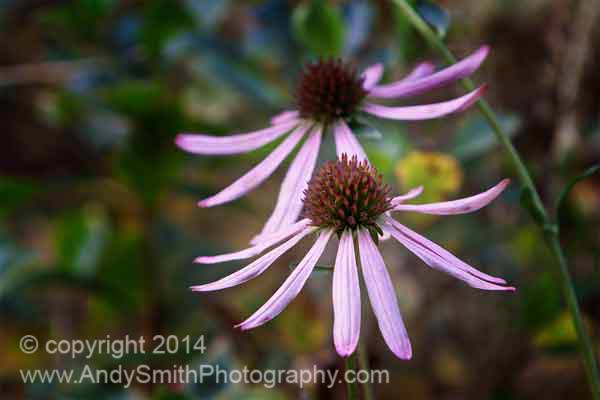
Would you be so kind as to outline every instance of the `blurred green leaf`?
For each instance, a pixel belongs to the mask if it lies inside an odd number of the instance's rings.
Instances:
[[[116,291],[100,282],[96,280],[80,276],[71,272],[57,269],[50,269],[34,265],[11,270],[3,275],[3,278],[0,282],[0,302],[7,298],[19,296],[25,291],[37,288],[46,288],[55,285],[60,287],[81,289],[89,293],[93,293],[111,299],[115,302],[120,304],[124,298],[121,292]]]
[[[168,0],[154,0],[146,2],[144,19],[144,23],[142,29],[142,42],[149,56],[155,57],[159,56],[167,41],[179,32],[194,28],[194,20],[192,15],[182,2],[176,2]]]
[[[70,2],[66,5],[47,9],[49,10],[39,16],[40,22],[47,27],[47,31],[52,34],[63,31],[65,27],[70,30],[78,36],[90,39],[95,39],[99,38],[102,27],[105,20],[119,3],[117,0],[80,0],[76,2]]]
[[[147,80],[126,80],[105,89],[102,93],[104,98],[112,108],[120,112],[127,114],[132,117],[143,117],[162,107],[168,98],[168,94],[165,88],[158,82]]]
[[[365,120],[354,123],[351,126],[352,132],[359,138],[367,140],[381,140],[383,137],[382,133],[373,125],[369,123]]]
[[[58,253],[58,264],[64,271],[70,271],[79,276],[90,278],[95,275],[98,260],[105,246],[108,231],[105,218],[98,209],[89,209],[68,215],[60,221],[56,237]]]
[[[420,16],[432,27],[441,38],[445,37],[450,25],[450,15],[447,10],[437,4],[427,0],[421,0],[416,3],[415,9]]]
[[[343,18],[339,9],[328,4],[325,1],[315,0],[308,5],[304,4],[299,5],[294,11],[292,17],[293,31],[297,40],[317,56],[339,56],[342,52],[345,33]]]
[[[192,398],[183,394],[179,393],[175,393],[165,388],[160,388],[152,398],[154,400],[191,400]]]
[[[600,164],[598,164],[589,168],[580,175],[577,176],[570,181],[561,192],[558,199],[556,208],[557,222],[559,229],[562,222],[565,211],[566,200],[569,194],[576,185],[581,181],[586,179],[599,172],[600,172]]]
[[[38,189],[37,185],[29,180],[4,177],[0,177],[0,217],[10,212],[16,208],[22,206],[27,203]]]
[[[564,311],[557,317],[540,330],[540,332],[536,335],[534,340],[536,345],[544,347],[552,347],[570,345],[576,345],[577,341],[577,334],[570,313]]]
[[[475,114],[468,118],[466,122],[457,133],[454,139],[454,145],[452,151],[454,156],[464,161],[483,156],[484,155],[495,148],[498,144],[490,126],[484,118],[478,114]],[[520,119],[515,115],[499,115],[500,124],[506,134],[511,137],[515,135],[520,125]]]
[[[553,320],[558,316],[563,308],[562,303],[560,286],[554,279],[552,274],[547,272],[542,272],[537,274],[533,282],[525,282],[519,289],[523,299],[522,304],[522,314],[523,324],[531,329],[536,330]]]
[[[106,89],[103,93],[105,99],[114,110],[124,113],[136,120],[129,138],[129,145],[116,161],[119,174],[133,187],[140,193],[148,206],[153,207],[165,186],[175,174],[182,159],[182,155],[173,143],[173,139],[176,133],[186,125],[185,119],[178,99],[171,95],[165,86],[161,83],[149,80],[129,80]]]
[[[110,242],[100,261],[98,269],[98,275],[101,282],[108,287],[121,293],[125,294],[126,297],[112,304],[123,311],[142,305],[145,298],[144,291],[147,280],[144,270],[143,260],[143,238],[136,232],[119,232],[111,238]]]
[[[362,125],[366,126],[364,134],[359,138],[368,155],[370,162],[385,176],[393,175],[395,163],[405,155],[410,150],[411,145],[405,133],[405,125],[399,124],[374,117],[363,113],[357,115],[354,125]]]

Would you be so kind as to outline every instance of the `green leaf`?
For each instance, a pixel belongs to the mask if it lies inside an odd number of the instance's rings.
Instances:
[[[352,131],[358,138],[363,138],[366,140],[381,140],[383,137],[381,131],[371,124],[366,122],[360,121],[362,122],[356,122],[351,125]]]
[[[580,175],[577,176],[570,181],[561,192],[559,196],[556,208],[557,222],[558,227],[560,228],[561,222],[564,218],[566,200],[569,194],[575,186],[581,181],[587,178],[600,171],[600,164],[598,164],[589,168]]]
[[[534,341],[536,345],[547,348],[563,346],[575,346],[577,342],[577,333],[570,314],[567,311],[563,312],[551,322],[542,328],[535,336]]]
[[[50,269],[34,265],[11,270],[4,274],[2,280],[0,280],[0,302],[7,298],[13,298],[20,295],[26,290],[36,288],[43,288],[54,285],[66,288],[71,288],[82,289],[87,292],[92,293],[109,298],[118,303],[122,304],[123,299],[125,299],[125,292],[116,290],[96,280],[80,276],[69,271],[65,271],[57,269]]]
[[[0,180],[0,216],[10,213],[12,210],[23,206],[29,201],[40,188],[34,182],[24,179],[18,179],[3,177]]]
[[[68,215],[60,221],[57,234],[58,264],[62,270],[73,272],[76,275],[89,278],[95,275],[97,265],[100,256],[105,246],[107,234],[107,229],[105,217],[99,210],[94,209],[91,209]]]
[[[140,232],[134,231],[126,231],[124,232],[117,232],[111,239],[99,263],[98,270],[98,277],[104,285],[118,292],[126,294],[126,298],[118,299],[121,303],[118,305],[121,310],[130,310],[144,303],[145,299],[145,295],[144,290],[147,284],[147,272],[144,257],[143,238]]]
[[[523,286],[519,290],[522,296],[521,311],[522,323],[531,330],[536,331],[547,325],[549,321],[555,320],[558,316],[563,308],[562,304],[560,286],[555,280],[552,274],[544,271],[537,275],[533,281],[524,282]]]
[[[482,115],[474,114],[472,117],[468,118],[466,122],[459,130],[454,139],[454,145],[452,151],[453,155],[463,161],[483,156],[490,151],[497,147],[498,143],[488,122]],[[520,119],[515,115],[510,114],[508,115],[498,115],[499,122],[504,132],[510,137],[514,136],[520,125]]]
[[[432,2],[426,0],[424,1],[419,1],[415,7],[415,9],[420,16],[432,27],[441,38],[445,37],[450,25],[450,15],[447,10]]]
[[[315,55],[324,57],[331,56],[339,56],[342,50],[345,31],[341,12],[336,8],[323,1],[314,0],[309,5],[301,4],[294,11],[292,17],[293,32],[297,40]]]

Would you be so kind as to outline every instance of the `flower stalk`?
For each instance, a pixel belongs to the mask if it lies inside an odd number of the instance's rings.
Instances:
[[[354,378],[354,380],[346,380],[347,400],[359,400],[359,387],[357,382]],[[345,358],[345,364],[346,376],[350,376],[346,373],[351,370],[356,370],[357,362],[357,357],[356,352],[351,355]]]
[[[357,352],[358,352],[358,365],[361,370],[370,371],[370,366],[367,342],[368,332],[363,338],[359,340]],[[364,400],[374,400],[374,395],[372,382],[369,380],[362,385],[363,393]],[[363,327],[364,331],[368,331],[370,322],[369,315],[369,309],[365,301],[362,305]],[[357,266],[360,271],[362,267],[360,259],[358,238],[356,236],[353,238],[355,251],[355,257],[357,261]],[[360,291],[365,294],[366,288],[362,274],[359,279],[360,285]]]
[[[552,221],[541,199],[531,176],[521,157],[513,145],[509,137],[503,130],[493,109],[482,97],[475,102],[478,108],[489,124],[497,139],[506,153],[524,188],[525,194],[528,198],[528,210],[532,215],[534,220],[543,231],[545,241],[556,263],[557,269],[557,277],[560,281],[562,290],[577,333],[579,349],[583,358],[586,374],[594,400],[600,400],[600,378],[592,345],[590,338],[585,328],[565,255],[560,243],[559,233],[556,223]],[[455,64],[457,60],[441,39],[418,14],[406,0],[393,0],[401,12],[426,41],[433,48],[442,55],[447,64]],[[475,86],[472,80],[468,78],[463,78],[460,83],[468,90],[472,90]]]

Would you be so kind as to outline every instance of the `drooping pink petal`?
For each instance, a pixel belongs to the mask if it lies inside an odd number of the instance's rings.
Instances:
[[[435,65],[429,62],[422,62],[415,67],[411,72],[398,82],[407,82],[412,81],[423,78],[432,74],[435,70]]]
[[[431,267],[447,273],[465,282],[469,285],[476,288],[486,290],[505,290],[514,291],[514,287],[501,286],[497,284],[506,284],[503,279],[491,276],[479,271],[456,257],[446,250],[391,218],[386,218],[386,224],[384,229],[389,231],[392,236]]]
[[[368,159],[364,150],[357,139],[348,126],[342,119],[334,126],[334,135],[336,147],[336,152],[339,159],[343,153],[347,154],[350,159],[353,155],[357,156],[359,162],[366,160],[368,163]]]
[[[397,196],[391,199],[390,201],[393,206],[397,205],[405,201],[413,199],[419,196],[423,191],[423,186],[419,186],[412,189],[405,194],[403,195]]]
[[[410,96],[420,94],[432,89],[444,86],[467,76],[477,69],[488,55],[489,51],[489,46],[483,46],[474,53],[466,58],[449,67],[443,69],[437,72],[423,77],[419,79],[409,80],[404,80],[384,85],[374,86],[368,94],[373,97],[384,98],[397,98]]]
[[[322,132],[322,127],[318,125],[303,145],[290,166],[282,183],[275,209],[259,235],[252,239],[251,244],[255,244],[259,243],[264,235],[271,234],[296,221],[303,207],[302,199],[302,195],[307,186],[316,165],[317,158],[321,142]]]
[[[289,122],[293,120],[297,120],[298,119],[300,115],[298,111],[294,110],[286,110],[272,117],[270,121],[272,125],[277,125]]]
[[[177,135],[175,142],[177,146],[186,151],[194,154],[217,155],[224,155],[237,154],[251,151],[273,141],[291,130],[298,125],[298,120],[291,120],[281,123],[275,126],[248,133],[225,136],[213,136],[200,134],[184,133]]]
[[[478,98],[482,96],[486,89],[485,84],[475,90],[458,98],[448,101],[424,105],[395,107],[391,107],[370,103],[366,103],[363,107],[363,111],[379,117],[398,120],[422,120],[438,118],[454,112],[460,111],[465,109],[475,102]]]
[[[381,255],[367,230],[362,229],[358,231],[358,238],[362,271],[369,298],[381,332],[387,345],[396,356],[402,359],[410,359],[412,355],[411,345],[400,312],[394,287]]]
[[[510,179],[504,179],[495,186],[486,191],[476,195],[461,199],[450,201],[416,205],[412,204],[398,204],[392,209],[395,211],[412,211],[426,214],[443,215],[451,215],[468,213],[476,211],[487,205],[500,195],[510,182]]]
[[[360,291],[356,261],[353,240],[353,236],[351,230],[345,230],[340,239],[333,275],[332,293],[333,297],[334,319],[333,334],[335,347],[338,354],[343,357],[351,355],[355,350],[360,336],[361,314],[361,308]]]
[[[378,83],[383,75],[384,67],[382,63],[377,63],[372,65],[365,69],[361,75],[364,79],[363,84],[363,88],[368,91],[369,90]]]
[[[267,157],[248,172],[233,183],[218,193],[199,202],[199,207],[211,207],[229,202],[241,197],[261,184],[266,179],[270,176],[281,163],[292,151],[302,138],[307,130],[306,126],[299,126]]]
[[[275,245],[306,228],[311,222],[309,219],[304,219],[294,224],[290,225],[271,235],[266,235],[262,241],[251,247],[240,251],[213,256],[203,256],[197,257],[194,261],[195,263],[204,264],[213,264],[236,260],[246,259],[259,254],[266,249]]]
[[[318,260],[322,254],[333,232],[332,230],[327,230],[321,232],[318,238],[313,246],[290,275],[270,299],[249,318],[236,326],[244,330],[255,328],[269,321],[277,316],[299,293],[312,272]]]
[[[241,284],[260,275],[275,261],[283,254],[295,245],[306,236],[318,229],[314,227],[307,227],[287,241],[259,258],[250,264],[234,273],[214,282],[206,284],[190,287],[194,291],[213,291],[227,288]]]

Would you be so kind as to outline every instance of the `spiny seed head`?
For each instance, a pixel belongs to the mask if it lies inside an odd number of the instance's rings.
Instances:
[[[361,228],[367,228],[375,238],[382,232],[376,221],[379,216],[391,208],[389,197],[390,187],[382,183],[382,177],[375,168],[371,166],[365,161],[358,163],[356,155],[349,160],[345,153],[336,161],[330,161],[324,164],[309,183],[308,187],[304,192],[304,216],[312,220],[313,225],[321,227],[334,229],[339,233],[346,229],[355,230]]]
[[[363,88],[363,79],[355,69],[339,60],[328,59],[308,64],[304,67],[300,77],[296,95],[301,116],[325,123],[341,118],[347,118],[353,114],[367,93]]]

